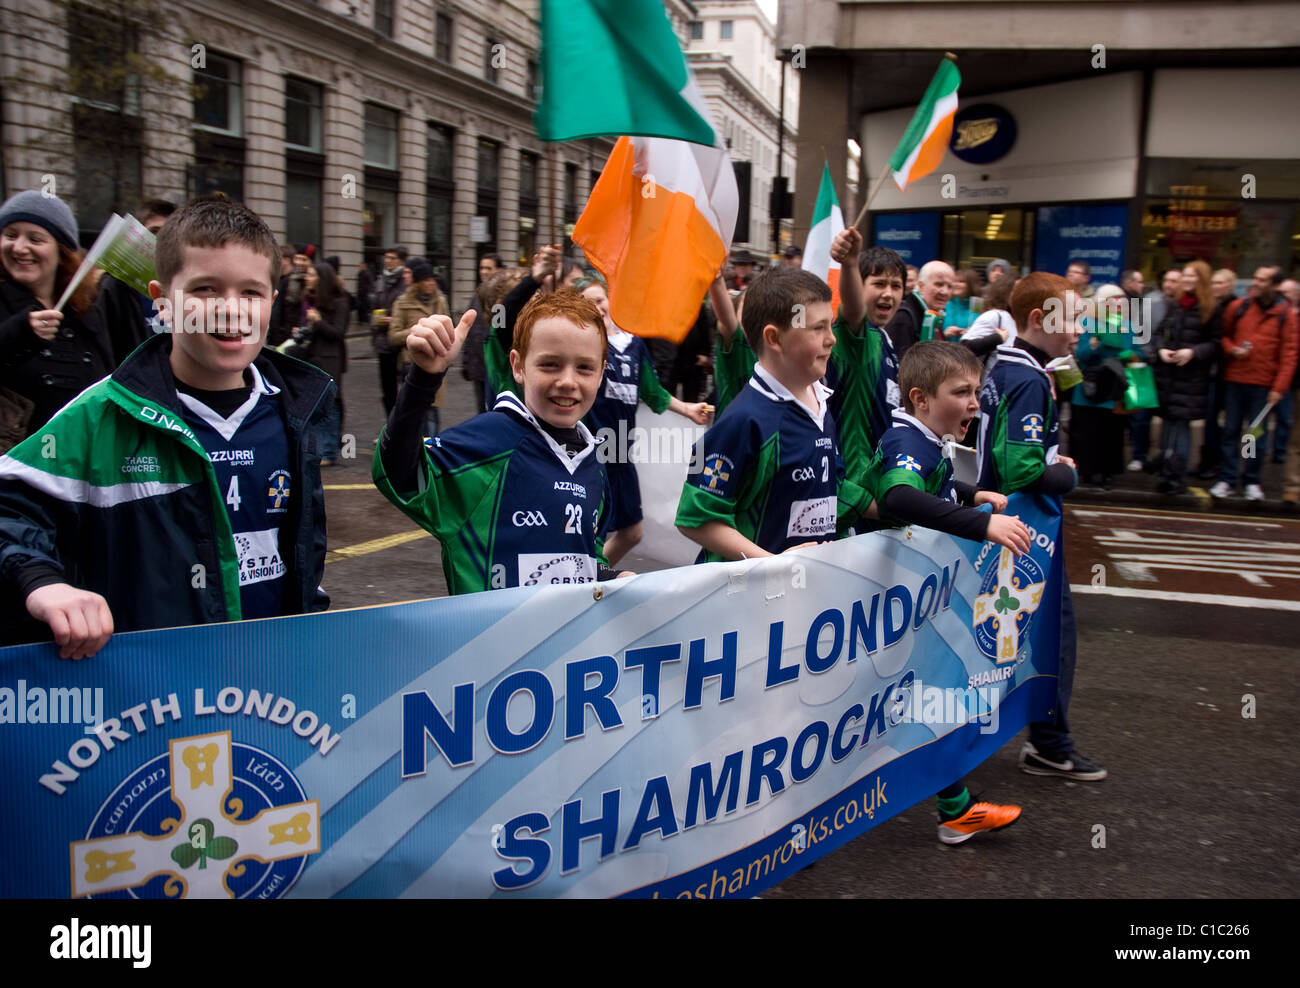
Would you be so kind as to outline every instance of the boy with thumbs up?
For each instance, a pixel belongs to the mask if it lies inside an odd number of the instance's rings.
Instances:
[[[470,309],[454,328],[448,316],[432,315],[419,321],[406,341],[413,365],[380,440],[372,471],[375,484],[397,507],[440,540],[447,585],[453,594],[518,586],[583,583],[614,576],[601,556],[606,507],[606,473],[596,454],[597,441],[581,421],[594,402],[603,377],[606,341],[603,318],[593,302],[569,290],[535,296],[518,315],[509,364],[524,398],[503,391],[492,410],[425,440],[420,435],[423,412],[473,325],[477,313]]]

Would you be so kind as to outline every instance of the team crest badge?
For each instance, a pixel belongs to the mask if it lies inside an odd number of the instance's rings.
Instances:
[[[982,653],[1000,665],[1015,661],[1026,638],[1031,618],[1040,604],[1045,587],[1046,576],[1041,567],[1027,554],[1017,557],[1006,547],[1000,550],[996,566],[990,566],[983,575],[979,592],[974,602],[973,619],[976,641]]]
[[[232,742],[229,732],[171,740],[167,754],[160,754],[131,773],[102,804],[83,840],[70,844],[72,897],[118,898],[279,898],[293,886],[311,856],[321,849],[319,802],[308,799],[292,772],[276,758],[250,745]]]

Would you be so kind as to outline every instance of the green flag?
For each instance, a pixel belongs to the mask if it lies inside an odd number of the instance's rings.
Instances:
[[[713,146],[717,139],[660,0],[541,0],[541,47],[542,97],[534,119],[541,139],[559,141],[602,135],[631,135],[664,137]]]

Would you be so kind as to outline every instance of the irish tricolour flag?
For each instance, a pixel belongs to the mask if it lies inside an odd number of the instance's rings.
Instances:
[[[943,159],[951,137],[955,112],[957,108],[960,74],[955,64],[947,57],[940,65],[898,146],[888,162],[899,190],[905,190],[910,183],[921,178],[935,170]]]
[[[825,164],[803,257],[803,268],[817,275],[830,285],[832,292],[832,312],[837,311],[840,302],[839,287],[841,265],[830,257],[830,248],[834,237],[844,229],[843,215],[837,199],[828,164]]]
[[[729,253],[740,201],[733,166],[688,67],[660,0],[546,0],[543,4],[543,104],[537,114],[539,135],[550,140],[609,133],[620,135],[571,236],[609,283],[610,317],[619,327],[637,335],[681,341],[697,319],[701,301]]]

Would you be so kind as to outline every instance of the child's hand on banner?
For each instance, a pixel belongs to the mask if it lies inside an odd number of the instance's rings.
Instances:
[[[1029,529],[1017,516],[995,514],[990,518],[986,534],[986,540],[1009,548],[1018,556],[1029,551],[1031,544]]]
[[[477,317],[476,311],[470,308],[462,316],[455,328],[447,315],[433,315],[422,318],[412,329],[405,344],[413,361],[421,370],[431,374],[440,374],[445,372],[460,351]]]
[[[63,582],[39,587],[26,597],[26,607],[31,616],[49,626],[60,649],[60,657],[66,659],[79,659],[92,656],[102,649],[114,632],[113,620],[106,600],[98,594],[76,588]]]

